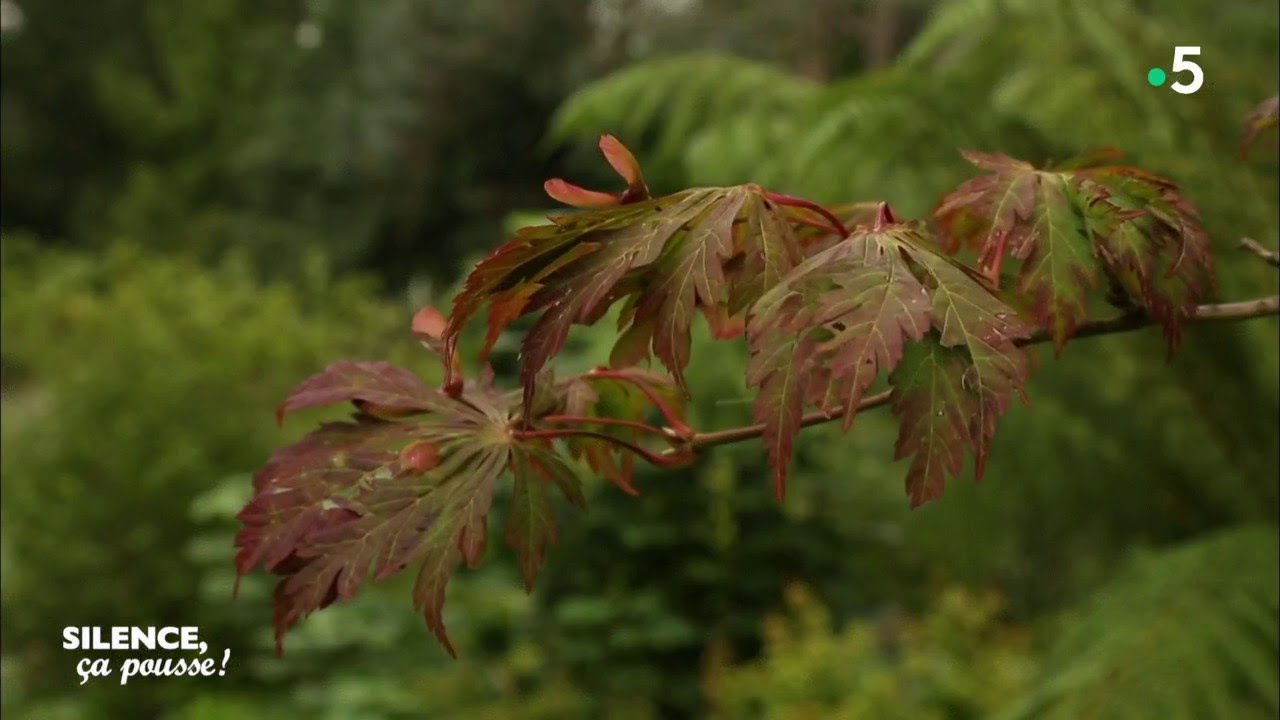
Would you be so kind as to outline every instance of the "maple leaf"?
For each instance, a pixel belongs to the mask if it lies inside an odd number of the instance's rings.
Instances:
[[[456,654],[446,634],[442,613],[446,586],[461,561],[474,568],[484,555],[488,517],[499,478],[508,473],[514,476],[518,510],[508,516],[507,540],[517,554],[527,587],[531,585],[556,530],[545,488],[556,484],[572,504],[585,504],[577,476],[544,439],[522,439],[510,432],[520,399],[485,386],[463,387],[456,398],[425,386],[407,371],[384,363],[338,363],[302,383],[281,406],[281,413],[319,405],[348,401],[374,403],[379,407],[414,412],[414,419],[391,422],[363,412],[352,422],[329,423],[276,453],[254,477],[254,496],[238,516],[243,526],[236,537],[238,574],[244,575],[259,565],[280,576],[274,595],[277,650],[282,648],[283,634],[301,618],[336,601],[349,600],[370,577],[376,582],[418,564],[413,602],[448,653]]]
[[[1177,345],[1182,327],[1200,296],[1214,284],[1209,244],[1194,207],[1171,181],[1133,167],[1097,165],[1115,158],[1115,151],[1104,151],[1054,170],[1038,170],[1029,164],[997,153],[964,152],[965,157],[988,174],[973,178],[942,199],[934,211],[946,250],[953,253],[966,246],[979,250],[979,260],[991,278],[997,278],[1006,255],[1020,262],[1013,289],[1036,321],[1047,330],[1058,353],[1087,316],[1091,290],[1106,280],[1129,291],[1132,299],[1162,324],[1171,349]]]
[[[617,356],[637,359],[651,352],[672,372],[678,385],[684,389],[683,369],[689,362],[691,326],[695,312],[701,310],[717,337],[736,334],[734,319],[801,260],[802,248],[786,211],[757,185],[691,189],[671,195],[551,217],[551,224],[526,228],[476,266],[455,302],[445,337],[446,355],[453,356],[461,329],[480,308],[489,307],[489,333],[480,355],[485,357],[500,331],[517,317],[542,313],[521,345],[521,377],[528,405],[539,371],[562,348],[573,324],[593,324],[616,302],[624,299]]]
[[[548,489],[551,484],[560,485],[567,498],[576,505],[585,506],[585,498],[577,484],[568,480],[576,477],[571,469],[559,456],[547,449],[529,445],[514,452],[512,460],[515,482],[513,487],[505,532],[506,541],[515,551],[526,591],[532,591],[539,570],[544,560],[547,545],[557,542],[557,526]]]
[[[1025,357],[1013,341],[1030,336],[1030,328],[968,271],[936,251],[936,246],[918,224],[896,223],[886,211],[874,223],[858,226],[848,238],[805,260],[754,306],[748,322],[749,357],[746,382],[760,389],[754,405],[755,418],[764,424],[763,436],[779,500],[784,496],[787,467],[805,406],[812,405],[833,416],[842,415],[846,431],[852,424],[860,402],[877,378],[899,366],[906,346],[934,335],[932,342],[967,359],[969,370],[967,393],[978,399],[963,409],[966,418],[972,416],[978,442],[954,436],[946,449],[960,457],[967,442],[981,461],[996,418],[1028,375]],[[929,463],[914,463],[907,479],[914,501],[935,495],[925,487],[942,482]],[[956,411],[960,398],[951,398],[950,413]],[[947,465],[953,475],[960,467]],[[904,438],[910,428],[904,419]],[[919,444],[905,443],[913,451]]]
[[[1192,316],[1199,301],[1206,294],[1216,290],[1214,263],[1207,234],[1201,226],[1198,212],[1173,183],[1136,168],[1126,167],[1104,167],[1080,171],[1079,183],[1086,225],[1110,277],[1133,299],[1137,300],[1161,326],[1170,349],[1175,349],[1180,342],[1186,320]]]
[[[942,494],[947,475],[957,476],[963,469],[965,449],[985,454],[985,437],[974,433],[970,421],[971,417],[982,412],[981,399],[965,387],[964,376],[974,366],[961,348],[944,348],[935,337],[926,342],[910,346],[892,375],[891,408],[903,420],[895,448],[895,458],[913,457],[906,486],[911,506],[915,507]]]
[[[382,361],[340,361],[304,381],[290,395],[276,410],[277,421],[282,422],[287,413],[303,409],[349,401],[365,412],[385,419],[421,413],[433,408],[442,407],[439,393],[424,386],[412,372]]]

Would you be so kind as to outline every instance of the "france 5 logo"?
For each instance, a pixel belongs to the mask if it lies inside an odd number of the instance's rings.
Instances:
[[[1204,82],[1204,72],[1200,65],[1188,58],[1200,55],[1201,50],[1200,46],[1175,46],[1173,60],[1170,72],[1175,74],[1190,73],[1190,82],[1176,81],[1168,86],[1176,92],[1185,95],[1193,94],[1199,90]],[[1149,70],[1147,75],[1148,83],[1154,87],[1163,86],[1167,79],[1167,74],[1165,70],[1157,67]]]

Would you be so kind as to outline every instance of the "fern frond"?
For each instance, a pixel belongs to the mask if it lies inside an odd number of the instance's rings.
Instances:
[[[986,34],[983,29],[992,27],[1004,4],[1003,0],[953,0],[937,4],[932,11],[926,24],[903,52],[899,60],[908,63],[917,63],[953,49],[958,41],[963,41],[966,47],[981,42]]]
[[[1158,719],[1169,720],[1274,718],[1280,710],[1280,698],[1277,613],[1280,609],[1278,537],[1275,526],[1245,526],[1222,532],[1138,559],[1123,575],[1097,592],[1053,649],[1042,680],[1027,699],[1001,720],[1046,720],[1090,718],[1097,720]]]
[[[806,103],[820,89],[816,83],[767,64],[721,54],[698,54],[677,56],[636,64],[594,83],[569,98],[553,118],[551,141],[594,136],[604,132],[616,132],[644,154],[647,172],[676,172],[685,166],[685,145],[695,141],[706,128],[733,121],[741,131],[743,118],[769,119],[787,115]]]

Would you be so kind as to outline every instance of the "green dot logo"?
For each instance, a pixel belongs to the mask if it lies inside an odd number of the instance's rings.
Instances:
[[[1151,68],[1147,74],[1147,80],[1150,85],[1154,87],[1159,87],[1163,85],[1167,78],[1166,73],[1163,69],[1157,68]]]

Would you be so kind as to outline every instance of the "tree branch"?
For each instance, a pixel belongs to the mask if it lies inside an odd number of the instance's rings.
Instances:
[[[1242,238],[1238,245],[1238,248],[1253,254],[1272,266],[1280,267],[1280,252],[1268,249],[1256,241],[1250,238]]]
[[[1251,300],[1198,306],[1189,322],[1213,322],[1236,321],[1280,315],[1280,295]],[[764,424],[752,425],[707,432],[695,432],[679,450],[670,450],[663,454],[699,450],[762,436]],[[1152,325],[1154,321],[1146,314],[1134,313],[1113,318],[1085,322],[1078,327],[1074,337],[1079,338],[1133,331]],[[807,427],[841,419],[843,414],[818,411],[805,414],[800,421],[800,427]],[[889,404],[891,392],[885,391],[865,398],[857,406],[858,411]],[[1028,339],[1017,343],[1021,346],[1043,343],[1050,339],[1049,334],[1041,330]]]

